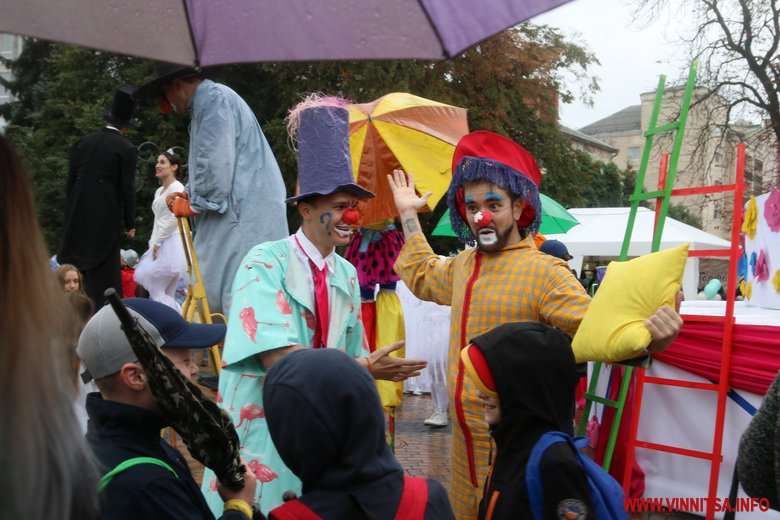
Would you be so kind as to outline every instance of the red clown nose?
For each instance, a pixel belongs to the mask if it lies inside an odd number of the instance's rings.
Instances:
[[[360,219],[360,215],[359,211],[355,208],[349,208],[345,210],[342,216],[342,222],[343,222],[349,225],[357,225]]]
[[[488,212],[484,212],[480,211],[474,215],[474,222],[479,228],[483,228],[488,226],[493,223],[492,213]]]

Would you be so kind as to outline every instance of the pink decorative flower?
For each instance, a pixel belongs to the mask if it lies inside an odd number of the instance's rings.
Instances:
[[[763,249],[759,253],[758,258],[756,263],[754,275],[757,282],[763,282],[769,278],[769,270],[765,253]]]
[[[780,190],[774,187],[765,202],[764,209],[764,217],[771,231],[776,232],[780,232]]]

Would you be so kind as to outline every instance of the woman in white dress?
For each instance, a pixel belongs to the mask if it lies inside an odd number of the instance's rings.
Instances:
[[[184,191],[184,186],[176,178],[181,166],[180,158],[170,149],[158,155],[154,173],[163,185],[156,191],[152,206],[154,217],[153,231],[149,243],[149,248],[142,257],[136,269],[134,277],[135,281],[149,291],[151,299],[167,305],[181,313],[181,308],[175,298],[177,283],[181,275],[187,273],[187,264],[176,218],[166,206],[166,196],[171,193]]]

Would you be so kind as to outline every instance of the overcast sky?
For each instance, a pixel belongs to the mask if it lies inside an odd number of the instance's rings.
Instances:
[[[580,102],[560,106],[560,120],[562,124],[577,129],[610,115],[628,106],[639,104],[641,92],[655,91],[660,74],[666,74],[668,85],[679,78],[682,71],[687,71],[688,65],[684,50],[672,43],[685,28],[675,21],[685,17],[679,13],[664,14],[647,26],[632,20],[632,3],[625,0],[575,0],[534,19],[534,23],[559,27],[569,39],[585,44],[597,57],[601,65],[592,67],[590,72],[598,77],[601,89],[594,99],[594,106],[590,107]]]

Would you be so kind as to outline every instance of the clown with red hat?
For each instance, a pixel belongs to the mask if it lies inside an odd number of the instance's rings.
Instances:
[[[573,337],[591,301],[564,260],[539,252],[534,240],[541,221],[539,190],[541,171],[530,153],[515,142],[490,132],[478,131],[463,136],[454,152],[451,182],[447,197],[452,227],[463,242],[474,245],[452,258],[441,258],[434,253],[421,231],[417,211],[422,209],[429,194],[418,195],[415,190],[413,176],[397,169],[388,177],[406,240],[393,269],[418,298],[451,307],[448,383],[451,394],[453,429],[451,448],[451,499],[456,519],[477,519],[477,508],[489,467],[490,439],[478,387],[472,379],[464,376],[465,369],[460,353],[470,340],[504,323],[538,321],[556,328]],[[667,347],[678,333],[682,324],[678,314],[670,308],[663,308],[650,318],[658,328],[652,333],[657,353]]]
[[[481,214],[474,219],[479,229],[475,236],[468,224],[463,186],[466,183],[481,180],[502,188],[518,199],[522,210],[521,215],[517,220],[517,227],[521,235],[537,232],[541,221],[541,205],[538,188],[541,178],[541,172],[536,162],[529,152],[509,139],[486,131],[475,131],[461,139],[454,152],[452,164],[453,177],[447,196],[452,227],[462,242],[479,241],[480,233],[492,223],[492,213],[488,212]]]

